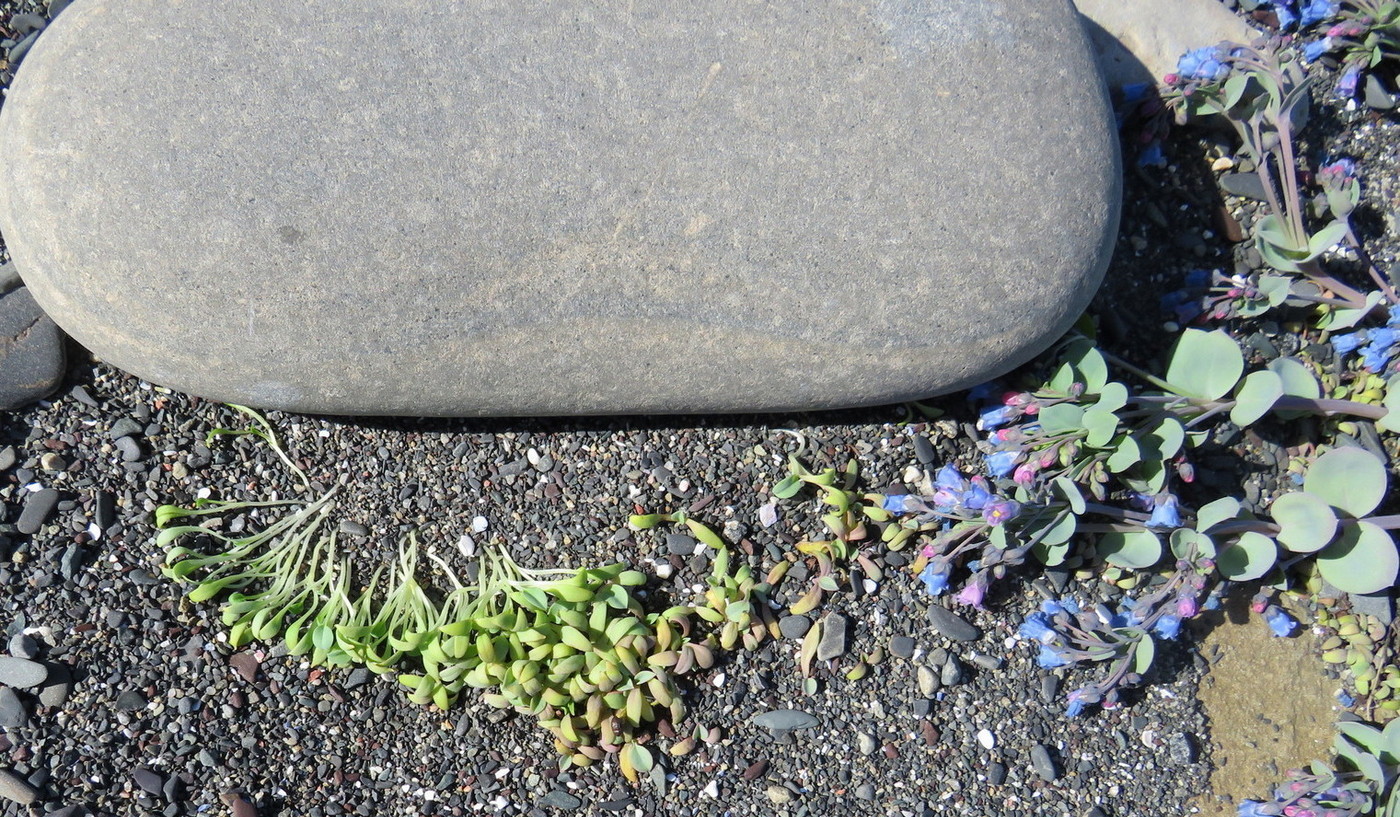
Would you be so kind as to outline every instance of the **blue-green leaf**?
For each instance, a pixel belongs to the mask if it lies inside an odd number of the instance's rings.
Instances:
[[[1236,341],[1223,331],[1210,332],[1188,328],[1183,333],[1174,350],[1165,379],[1179,395],[1207,400],[1217,400],[1230,392],[1243,374],[1244,362]]]
[[[1239,535],[1237,540],[1220,548],[1216,561],[1219,572],[1231,581],[1248,581],[1262,577],[1274,566],[1277,560],[1277,547],[1272,539],[1257,532],[1249,531]]]
[[[1387,477],[1385,467],[1377,457],[1360,448],[1344,447],[1330,450],[1317,459],[1310,467],[1304,481],[1304,490],[1323,499],[1329,504],[1354,517],[1362,517],[1372,512],[1380,503],[1386,493]]]
[[[1103,534],[1097,543],[1097,552],[1106,561],[1115,566],[1134,569],[1149,568],[1160,560],[1162,553],[1162,543],[1153,532],[1145,530],[1137,531],[1115,531]]]
[[[1252,424],[1267,413],[1284,393],[1282,379],[1274,372],[1267,370],[1251,372],[1242,382],[1236,394],[1236,403],[1230,411],[1230,418],[1234,424],[1243,428]]]
[[[1312,553],[1324,547],[1334,538],[1337,527],[1337,518],[1330,504],[1320,496],[1303,491],[1285,494],[1276,499],[1269,508],[1269,513],[1280,528],[1276,537],[1279,543],[1294,553]]]
[[[1318,554],[1317,563],[1323,578],[1338,588],[1349,593],[1363,594],[1374,593],[1393,586],[1400,568],[1400,556],[1388,531],[1368,522],[1354,522],[1343,525],[1340,536]]]

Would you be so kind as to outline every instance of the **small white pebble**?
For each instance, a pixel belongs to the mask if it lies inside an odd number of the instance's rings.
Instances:
[[[456,546],[463,557],[470,558],[474,556],[476,552],[476,544],[473,538],[469,534],[463,533]]]
[[[87,532],[92,540],[96,541],[100,540],[102,534],[101,530],[95,522],[88,524]]]
[[[489,521],[483,516],[475,516],[472,521],[472,531],[476,533],[483,533],[489,528]]]
[[[990,750],[994,748],[995,744],[995,739],[992,733],[985,728],[977,731],[976,738],[979,744],[985,749]]]
[[[713,685],[718,688],[722,688],[726,680],[726,674],[721,672],[716,675],[712,680]]]
[[[863,580],[863,586],[864,592],[868,595],[872,595],[876,593],[878,589],[878,584],[873,580],[868,578]]]
[[[657,577],[664,580],[669,578],[673,575],[674,571],[669,562],[657,562],[655,565],[655,572]]]
[[[713,799],[718,799],[719,795],[718,783],[717,780],[711,780],[704,788],[701,792]]]

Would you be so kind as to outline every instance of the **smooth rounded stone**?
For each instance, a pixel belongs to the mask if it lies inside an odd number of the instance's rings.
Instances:
[[[48,669],[42,664],[26,659],[9,656],[0,656],[0,685],[22,689],[29,689],[43,684],[48,677]]]
[[[959,641],[974,641],[981,637],[981,630],[946,608],[934,603],[929,608],[928,617],[935,630],[948,638]]]
[[[16,529],[23,534],[35,534],[48,519],[59,502],[59,495],[57,491],[51,488],[45,488],[29,494],[26,498],[20,515],[16,523]]]
[[[937,693],[941,686],[938,673],[928,666],[918,666],[916,673],[916,679],[919,691],[923,696],[927,698],[931,697]]]
[[[858,734],[857,739],[857,747],[861,755],[868,756],[875,753],[880,747],[878,740],[872,735],[863,732]]]
[[[965,675],[960,661],[955,657],[950,656],[941,668],[940,679],[942,686],[947,687],[955,686],[961,684],[965,679]]]
[[[891,403],[971,387],[1030,359],[1059,337],[1093,297],[1115,241],[1120,195],[1116,131],[1089,41],[1070,3],[1035,0],[836,0],[814,6],[722,0],[634,9],[631,3],[404,2],[394,7],[400,38],[361,25],[383,9],[367,0],[292,4],[271,15],[254,0],[189,5],[150,0],[87,0],[56,19],[28,56],[0,115],[0,231],[37,302],[96,356],[152,382],[221,401],[314,413],[452,415],[777,411]]]
[[[65,348],[63,336],[54,322],[43,311],[27,286],[0,293],[0,410],[9,411],[24,407],[51,394],[61,382],[65,365]]]
[[[780,785],[769,785],[766,789],[766,793],[771,802],[775,804],[780,805],[791,803],[795,796],[792,791],[785,787]]]
[[[916,647],[916,642],[912,637],[906,636],[894,636],[890,642],[890,652],[897,657],[907,659],[912,658]]]
[[[10,639],[8,645],[8,652],[14,657],[29,660],[37,658],[39,654],[39,646],[37,642],[32,636],[22,633],[16,633]]]
[[[857,786],[854,792],[855,796],[859,799],[868,801],[872,801],[876,799],[876,790],[872,784],[862,784]]]
[[[990,785],[995,786],[1001,785],[1005,782],[1007,775],[1007,767],[1002,763],[998,761],[993,761],[988,765],[986,775],[987,781]]]
[[[24,702],[12,688],[0,686],[0,727],[9,728],[23,727],[27,725],[29,716],[28,709]]]
[[[804,615],[785,615],[779,621],[780,634],[787,639],[801,639],[812,626],[811,619]]]
[[[148,703],[144,694],[138,690],[126,690],[121,693],[116,700],[115,705],[118,711],[129,712],[139,711],[145,709]]]
[[[776,731],[790,731],[814,728],[819,725],[819,721],[809,713],[799,710],[781,709],[761,713],[750,720],[754,725]]]
[[[22,805],[31,805],[38,799],[39,792],[22,777],[6,769],[0,769],[0,797]]]
[[[38,692],[38,699],[42,706],[52,708],[61,707],[67,700],[73,689],[73,680],[71,672],[65,665],[57,663],[51,663],[46,666],[48,673],[43,685]]]
[[[1029,753],[1030,761],[1032,768],[1044,781],[1055,781],[1059,776],[1059,771],[1047,747],[1037,743],[1032,746]]]
[[[1087,18],[1086,27],[1098,56],[1100,65],[1110,84],[1116,86],[1139,82],[1159,83],[1165,74],[1176,70],[1179,57],[1187,51],[1227,40],[1247,44],[1257,36],[1244,20],[1216,0],[1154,0],[1150,2],[1126,2],[1122,0],[1074,0],[1079,12]]]
[[[162,795],[162,790],[165,783],[165,778],[157,772],[142,767],[134,770],[132,774],[133,781],[143,790],[153,795]]]

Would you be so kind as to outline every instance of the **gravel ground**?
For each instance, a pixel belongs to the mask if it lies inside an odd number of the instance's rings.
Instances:
[[[821,608],[851,622],[844,653],[819,671],[819,692],[804,694],[793,638],[725,657],[687,691],[692,724],[718,728],[720,740],[673,762],[668,793],[629,787],[612,767],[560,774],[549,737],[527,720],[488,709],[469,693],[447,714],[410,705],[390,680],[347,670],[316,670],[260,644],[234,653],[223,643],[215,606],[190,604],[159,573],[149,514],[159,503],[188,501],[203,489],[233,500],[290,495],[286,472],[269,450],[246,439],[204,447],[208,430],[238,423],[230,410],[138,381],[75,350],[65,388],[50,402],[0,418],[0,625],[12,652],[35,650],[50,670],[48,685],[1,698],[0,743],[1,814],[234,815],[584,814],[1172,815],[1189,813],[1210,769],[1206,724],[1194,695],[1206,664],[1188,641],[1174,645],[1151,685],[1117,710],[1067,719],[1052,675],[1035,667],[1031,648],[1012,639],[1020,620],[1063,575],[1008,582],[992,591],[986,612],[956,610],[981,630],[972,642],[949,639],[929,620],[929,599],[888,553],[886,579],[868,593],[846,590]],[[501,543],[527,567],[629,560],[654,576],[650,592],[684,597],[708,570],[704,556],[679,556],[660,533],[629,534],[622,526],[629,512],[687,509],[718,527],[761,567],[820,526],[811,502],[780,503],[777,525],[760,525],[759,512],[789,453],[801,450],[813,467],[858,460],[864,484],[875,490],[905,480],[911,467],[973,461],[969,406],[953,397],[940,403],[953,419],[921,424],[897,407],[818,415],[493,421],[379,420],[271,416],[293,457],[323,484],[344,483],[336,514],[348,530],[368,530],[345,541],[362,566],[384,563],[408,529],[461,568],[456,544],[478,515],[489,525],[476,539]],[[1142,362],[1171,342],[1151,304],[1193,267],[1248,264],[1250,249],[1228,241],[1229,219],[1249,220],[1249,202],[1221,198],[1209,170],[1213,138],[1192,132],[1171,143],[1169,172],[1130,171],[1119,250],[1097,307],[1108,342]],[[1362,160],[1373,237],[1385,262],[1394,261],[1395,124],[1368,114],[1339,112],[1323,128],[1331,149]],[[1223,439],[1202,479],[1267,496],[1278,474],[1248,464],[1264,443]],[[804,731],[775,732],[753,721],[774,708],[802,710],[817,723]],[[1246,329],[1274,347],[1288,347],[1287,328],[1267,322]],[[843,678],[857,659],[878,651],[884,657],[862,681]],[[0,1],[0,22],[45,4]],[[27,807],[4,798],[27,785],[40,797]],[[1069,581],[1080,598],[1099,598],[1108,588]],[[220,797],[238,791],[257,811],[238,811]]]

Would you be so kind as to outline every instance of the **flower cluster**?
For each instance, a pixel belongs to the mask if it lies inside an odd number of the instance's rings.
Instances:
[[[1273,799],[1269,801],[1243,800],[1238,804],[1238,817],[1355,817],[1370,813],[1372,801],[1363,788],[1338,782],[1336,775],[1321,776],[1299,768],[1287,771],[1287,781],[1275,788]]]
[[[1400,306],[1391,306],[1386,326],[1377,328],[1364,329],[1354,332],[1332,335],[1331,342],[1340,358],[1360,350],[1363,368],[1370,372],[1379,374],[1388,371],[1397,352],[1396,343],[1400,338]]]
[[[1289,30],[1296,27],[1307,28],[1332,18],[1339,13],[1340,0],[1275,0],[1271,4],[1281,30]]]
[[[1167,84],[1174,85],[1183,82],[1201,82],[1210,83],[1220,81],[1226,78],[1231,70],[1229,62],[1230,52],[1223,44],[1195,49],[1184,54],[1179,58],[1176,72],[1163,77]]]

